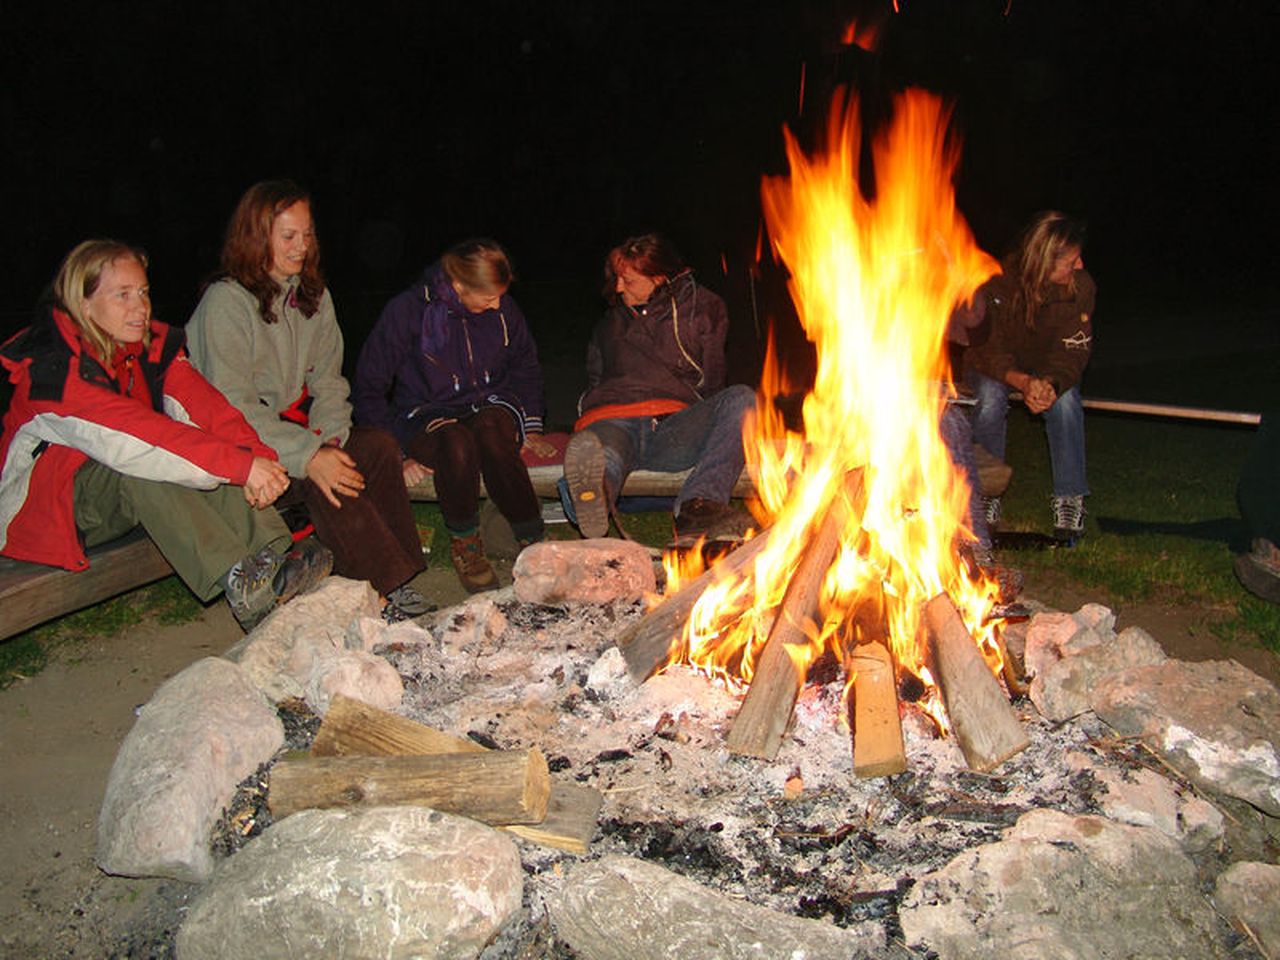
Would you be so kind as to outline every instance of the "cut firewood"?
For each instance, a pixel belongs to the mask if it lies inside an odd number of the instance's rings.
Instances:
[[[727,740],[728,749],[736,754],[772,759],[779,749],[804,677],[804,667],[798,667],[788,648],[808,646],[809,640],[807,624],[818,618],[820,591],[828,569],[833,561],[851,510],[851,504],[861,498],[862,470],[856,470],[847,478],[845,494],[833,497],[786,590],[778,613],[757,663],[747,694],[732,724]]]
[[[928,637],[929,665],[940,690],[952,731],[969,767],[979,771],[987,771],[1026,748],[1029,741],[1003,690],[989,668],[950,597],[944,593],[935,597],[925,605],[923,620]]]
[[[622,653],[630,675],[637,682],[642,682],[667,663],[693,608],[705,590],[712,584],[728,577],[749,577],[751,565],[768,542],[769,531],[765,530],[717,562],[714,566],[667,598],[620,634],[615,644]]]
[[[853,744],[854,771],[857,776],[867,778],[893,775],[906,771],[906,759],[892,658],[884,643],[873,642],[857,645],[846,658],[846,669],[854,672],[855,678],[850,712]]]
[[[545,759],[537,749],[439,754],[430,756],[330,757],[280,761],[271,769],[269,803],[273,817],[279,819],[303,809],[316,808],[417,804],[495,825],[540,823],[547,814],[551,782]]]
[[[332,700],[311,747],[312,756],[359,756],[430,755],[442,753],[485,752],[486,748],[466,738],[460,738],[337,693]],[[553,780],[546,818],[538,824],[504,826],[508,831],[532,842],[578,854],[585,854],[596,829],[603,798],[599,791],[587,786]]]

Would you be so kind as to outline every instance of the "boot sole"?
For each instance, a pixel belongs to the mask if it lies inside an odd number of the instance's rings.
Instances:
[[[608,506],[604,490],[605,455],[600,439],[588,430],[574,434],[567,446],[564,463],[564,473],[574,507],[579,531],[584,538],[592,539],[605,537],[609,530]]]

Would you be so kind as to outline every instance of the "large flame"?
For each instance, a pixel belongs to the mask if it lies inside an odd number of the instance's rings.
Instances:
[[[859,122],[856,103],[837,100],[831,111],[826,149],[809,157],[786,131],[790,176],[765,178],[762,189],[765,218],[774,253],[790,272],[790,289],[800,320],[817,350],[816,379],[803,404],[803,433],[789,430],[771,398],[788,392],[771,346],[756,415],[746,429],[747,455],[771,537],[749,577],[726,579],[705,592],[690,618],[682,654],[695,664],[746,681],[799,561],[852,471],[862,469],[862,489],[850,508],[811,629],[810,659],[828,646],[839,653],[862,638],[887,641],[900,665],[920,674],[924,659],[915,642],[923,603],[943,591],[949,592],[975,636],[992,603],[995,586],[972,578],[957,554],[957,544],[968,536],[968,487],[940,438],[939,423],[952,390],[945,362],[945,333],[951,311],[999,268],[977,245],[956,207],[952,182],[959,150],[947,136],[948,114],[936,97],[913,90],[896,99],[893,124],[874,144],[875,199],[864,197],[858,188]]]

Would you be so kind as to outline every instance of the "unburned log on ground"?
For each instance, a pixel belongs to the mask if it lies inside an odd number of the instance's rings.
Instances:
[[[770,759],[776,755],[789,722],[804,675],[804,667],[797,665],[788,647],[806,647],[810,641],[806,624],[817,618],[821,588],[828,569],[833,561],[852,508],[851,503],[861,498],[862,472],[858,469],[846,479],[844,488],[833,497],[787,588],[779,611],[758,661],[746,696],[727,737],[727,746],[732,753]]]
[[[866,778],[892,775],[906,771],[906,759],[892,658],[884,643],[872,642],[858,645],[846,658],[846,670],[854,672],[855,676],[850,715],[855,775]]]
[[[987,771],[1026,748],[1029,741],[1003,690],[989,668],[950,597],[943,593],[933,598],[925,605],[923,621],[928,637],[929,666],[939,687],[953,733],[971,770]]]
[[[677,642],[693,608],[706,589],[714,583],[729,577],[749,577],[752,563],[765,547],[771,534],[765,530],[720,560],[710,569],[678,590],[620,634],[615,644],[622,653],[630,675],[637,682],[642,682],[669,661],[673,645]]]
[[[429,755],[447,753],[485,752],[486,748],[468,739],[460,738],[339,694],[334,696],[311,747],[312,756],[380,756]],[[599,791],[587,786],[552,780],[546,818],[538,824],[509,825],[502,828],[531,842],[584,855],[595,831],[603,798]]]
[[[540,823],[546,816],[551,784],[546,762],[539,750],[469,752],[420,756],[308,758],[280,761],[271,769],[269,801],[272,814],[277,820],[301,809],[334,807],[415,804],[465,816],[493,825]]]

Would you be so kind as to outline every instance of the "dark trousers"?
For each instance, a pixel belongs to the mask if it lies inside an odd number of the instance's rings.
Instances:
[[[482,476],[489,497],[511,524],[517,536],[529,539],[541,531],[541,507],[520,454],[521,440],[513,417],[505,408],[486,407],[469,417],[414,436],[406,445],[408,455],[434,471],[435,487],[446,526],[453,532],[465,532],[477,527],[480,480]]]
[[[318,539],[334,553],[333,573],[352,579],[369,581],[382,596],[407,582],[426,567],[420,541],[404,481],[401,455],[395,439],[382,429],[354,426],[343,449],[353,458],[367,485],[358,497],[338,496],[342,506],[336,509],[310,479],[295,479],[277,505],[283,507],[302,501],[308,509]]]

